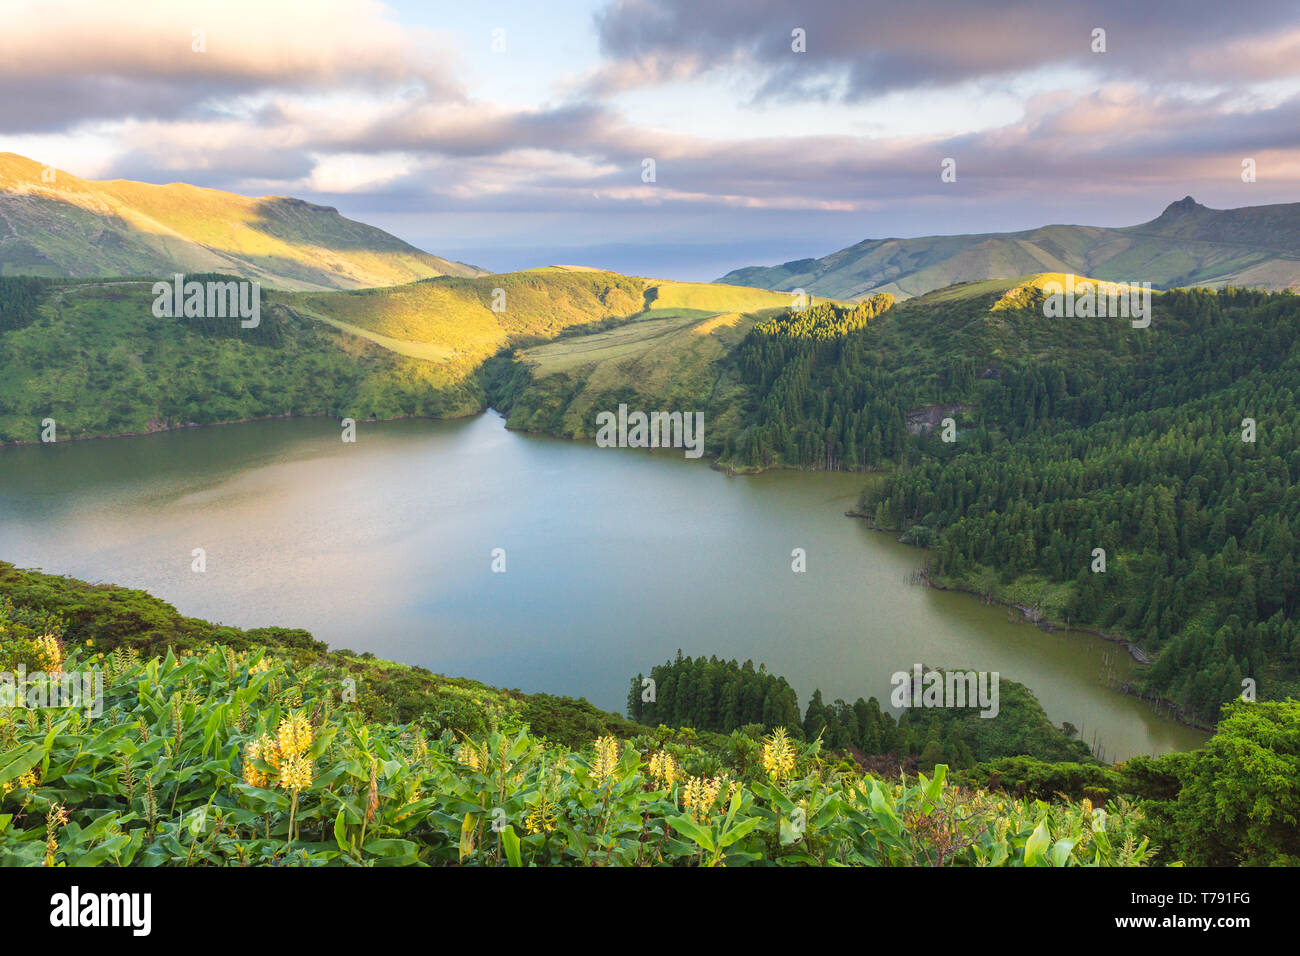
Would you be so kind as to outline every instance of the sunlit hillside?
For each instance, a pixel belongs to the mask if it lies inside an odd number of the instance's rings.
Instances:
[[[180,183],[157,185],[121,180],[91,182],[12,153],[0,153],[0,275],[37,275],[59,277],[164,276],[177,272],[224,272],[285,289],[341,289],[396,284],[439,275],[470,276],[483,270],[426,253],[379,229],[342,217],[335,209],[285,197],[254,198]]]

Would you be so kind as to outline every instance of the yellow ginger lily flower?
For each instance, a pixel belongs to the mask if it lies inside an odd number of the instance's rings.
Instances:
[[[44,667],[48,674],[60,674],[62,670],[63,653],[57,638],[52,634],[46,634],[37,639],[38,650]]]
[[[279,725],[277,734],[278,740],[278,748],[282,757],[294,756],[305,753],[312,746],[313,738],[310,724],[305,716],[300,712],[283,718]]]
[[[257,768],[255,764],[262,752],[262,743],[260,739],[251,741],[246,745],[245,750],[243,768],[243,779],[249,785],[257,787],[265,787],[268,781],[266,775]]]
[[[557,823],[557,817],[555,811],[555,805],[548,800],[544,799],[525,816],[525,831],[530,834],[545,833],[553,831]]]
[[[661,751],[651,756],[649,763],[649,772],[658,789],[670,789],[677,778],[678,768],[672,755]]]
[[[795,769],[795,753],[789,741],[784,727],[778,727],[771,736],[765,739],[762,755],[762,764],[765,770],[775,782],[792,776]]]
[[[312,766],[311,761],[301,754],[292,754],[285,756],[280,766],[279,784],[282,788],[296,793],[311,786],[312,780]]]
[[[598,739],[595,744],[596,756],[592,769],[593,775],[599,780],[604,781],[610,779],[613,775],[617,766],[619,753],[617,740],[611,736],[605,736]]]
[[[715,802],[723,781],[722,777],[709,778],[701,777],[692,777],[687,780],[682,793],[683,808],[690,810],[693,819],[701,822],[709,819]]]

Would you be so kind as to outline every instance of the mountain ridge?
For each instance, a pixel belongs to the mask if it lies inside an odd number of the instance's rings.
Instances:
[[[337,209],[286,196],[254,197],[178,182],[161,185],[122,179],[88,181],[13,153],[0,153],[0,275],[35,275],[59,278],[81,278],[167,275],[173,272],[222,272],[240,275],[275,288],[319,291],[392,285],[445,275],[469,277],[487,274],[482,269],[429,254],[378,228],[343,217]]]
[[[887,291],[902,300],[962,282],[1052,272],[1084,274],[1111,281],[1150,281],[1155,287],[1240,285],[1270,290],[1300,289],[1300,203],[1249,206],[1220,210],[1202,205],[1189,195],[1171,204],[1155,219],[1127,227],[1104,227],[1075,224],[1049,224],[1024,231],[868,239],[821,257],[798,259],[775,266],[751,266],[731,271],[715,281],[787,291],[800,288],[812,293],[850,299]]]

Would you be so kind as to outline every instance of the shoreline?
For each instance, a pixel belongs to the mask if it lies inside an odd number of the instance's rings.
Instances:
[[[101,433],[56,439],[53,443],[39,440],[22,440],[0,441],[0,448],[40,445],[60,445],[73,442],[148,437],[182,430],[272,421],[322,418],[342,421],[343,416],[327,413],[283,413],[279,414],[202,423],[192,422],[175,425],[167,425],[142,432]],[[441,418],[419,415],[403,415],[374,418],[355,418],[357,424],[411,420],[440,421],[459,421],[482,414],[493,409],[487,407],[464,415]]]
[[[1150,657],[1137,645],[1126,638],[1081,625],[1067,624],[1032,615],[1032,609],[991,596],[982,595],[968,588],[957,585],[940,583],[930,575],[927,569],[922,568],[918,576],[921,583],[934,590],[963,594],[979,599],[983,603],[989,603],[1021,612],[1022,622],[1048,632],[1062,631],[1089,634],[1110,642],[1123,645],[1137,665],[1145,667],[1153,664],[1155,659]],[[1188,717],[1183,709],[1170,699],[1163,697],[1151,697],[1144,693],[1129,680],[1117,685],[1120,692],[1164,709],[1169,717],[1181,725],[1200,731],[1213,732],[1214,726]],[[846,510],[845,516],[867,521],[872,530],[891,535],[898,534],[897,530],[877,527],[868,514]],[[924,546],[909,544],[896,537],[900,544],[923,551],[933,550]],[[1157,716],[1164,716],[1157,707],[1151,706]]]

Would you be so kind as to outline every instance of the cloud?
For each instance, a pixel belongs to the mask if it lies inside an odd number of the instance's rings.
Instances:
[[[965,82],[1067,67],[1092,69],[1114,79],[1128,78],[1162,82],[1238,82],[1300,75],[1300,13],[1292,0],[1259,0],[1247,10],[1210,0],[1147,0],[1095,0],[1087,4],[1045,4],[1031,0],[932,0],[845,2],[838,0],[718,0],[618,0],[596,18],[605,63],[588,78],[588,92],[607,95],[638,85],[656,85],[742,64],[757,78],[757,96],[839,96],[854,100],[900,90],[950,86]],[[806,31],[806,53],[792,51],[792,30]],[[1093,30],[1105,30],[1106,53],[1093,52]]]
[[[72,0],[17,0],[8,4],[0,47],[0,132],[45,131],[88,120],[125,117],[169,119],[229,107],[229,99],[280,90],[309,93],[358,87],[371,90],[415,89],[426,98],[454,101],[464,96],[449,66],[448,45],[427,32],[405,29],[382,5],[371,0],[292,0],[278,3],[258,0],[176,3],[169,0],[135,0],[129,5],[76,2]]]
[[[411,209],[589,213],[641,208],[717,211],[806,210],[865,214],[892,207],[984,203],[1010,198],[1023,205],[1061,194],[1133,196],[1172,181],[1166,201],[1198,188],[1235,183],[1244,157],[1256,158],[1263,177],[1282,187],[1300,180],[1300,96],[1266,107],[1239,109],[1228,94],[1205,97],[1150,92],[1132,84],[1116,83],[1085,93],[1058,91],[1029,97],[1019,120],[993,128],[947,136],[875,137],[837,133],[795,137],[773,134],[738,140],[695,136],[635,125],[605,106],[583,104],[525,110],[470,103],[432,106],[417,99],[339,103],[279,100],[248,116],[124,122],[113,137],[124,151],[111,175],[155,181],[187,180],[243,192],[271,192],[333,202],[332,196],[353,196],[373,205],[397,200]],[[940,182],[940,162],[949,156],[957,161],[958,183]],[[642,160],[655,159],[656,182],[641,181]]]

